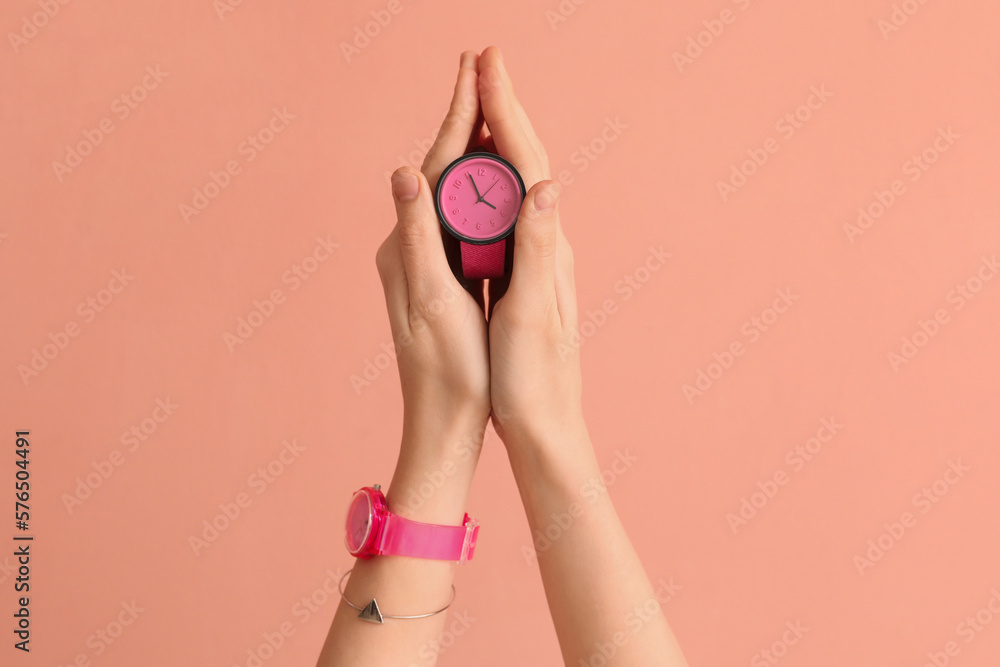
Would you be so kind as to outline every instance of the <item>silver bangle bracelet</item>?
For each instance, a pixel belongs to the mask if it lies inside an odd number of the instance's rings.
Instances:
[[[341,578],[338,584],[338,590],[342,599],[346,604],[360,612],[357,616],[359,619],[375,623],[382,624],[384,619],[416,619],[430,617],[445,611],[454,601],[456,595],[456,591],[454,585],[451,586],[452,592],[451,597],[447,604],[439,610],[428,613],[416,615],[387,615],[382,613],[374,597],[370,601],[366,606],[362,607],[353,604],[345,597],[343,589],[343,583],[346,578],[353,570],[353,568],[345,573]]]

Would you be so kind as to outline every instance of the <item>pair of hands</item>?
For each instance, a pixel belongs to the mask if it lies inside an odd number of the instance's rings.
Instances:
[[[515,95],[497,48],[489,47],[481,55],[463,53],[453,100],[440,132],[420,171],[403,166],[392,175],[398,222],[376,255],[396,350],[404,403],[402,445],[385,503],[392,514],[423,523],[455,526],[462,523],[489,418],[503,440],[532,534],[547,534],[553,517],[573,512],[573,527],[535,554],[565,664],[574,665],[593,660],[595,638],[618,639],[625,610],[647,605],[656,595],[606,493],[587,500],[585,513],[575,512],[584,489],[602,477],[582,415],[577,315],[572,254],[559,225],[558,186],[550,178],[547,156]],[[448,265],[432,195],[444,168],[477,145],[496,152],[515,165],[528,189],[514,231],[514,264],[509,281],[490,280],[487,304],[483,281],[462,284]],[[445,625],[444,616],[390,624],[377,631],[357,621],[355,609],[340,605],[318,665],[405,664],[437,644]],[[435,609],[453,587],[455,562],[390,556],[357,561],[347,585],[347,599],[384,601],[387,609]],[[641,634],[616,645],[616,665],[687,665],[661,612],[645,616]]]
[[[582,428],[581,383],[576,331],[578,327],[572,253],[560,226],[558,207],[560,185],[551,179],[547,155],[513,90],[498,47],[489,47],[480,54],[463,52],[453,98],[440,131],[420,170],[402,166],[391,177],[398,222],[376,254],[394,340],[404,401],[404,424],[432,420],[456,420],[482,431],[491,415],[495,428],[508,450],[541,447],[569,428]],[[506,280],[489,281],[489,307],[484,298],[484,281],[459,282],[448,267],[433,199],[435,185],[446,166],[475,146],[483,146],[509,160],[520,173],[527,189],[515,230],[513,274]]]

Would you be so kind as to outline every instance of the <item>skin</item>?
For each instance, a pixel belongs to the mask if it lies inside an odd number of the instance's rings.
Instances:
[[[397,355],[404,405],[403,433],[398,463],[386,496],[389,511],[423,522],[459,525],[462,521],[487,422],[491,419],[505,445],[532,534],[545,533],[556,516],[579,506],[571,525],[536,555],[551,614],[566,665],[588,664],[611,645],[616,653],[607,665],[687,667],[656,600],[655,593],[604,488],[595,483],[601,473],[584,419],[578,346],[573,343],[578,323],[572,251],[562,231],[558,211],[559,184],[551,180],[547,156],[514,92],[499,49],[491,46],[479,54],[463,52],[453,100],[436,142],[419,170],[403,166],[392,175],[398,222],[376,254]],[[446,165],[464,153],[479,146],[504,156],[519,170],[528,191],[519,214],[515,237],[513,276],[506,280],[459,282],[448,267],[433,203],[433,190]],[[341,601],[318,662],[317,667],[434,665],[433,644],[446,625],[447,613],[417,620],[387,620],[383,626],[359,621],[356,610]],[[455,563],[384,555],[367,560],[357,560],[344,595],[360,607],[375,595],[384,614],[421,614],[447,605],[456,567]],[[444,483],[427,497],[420,495],[420,485],[444,471]],[[625,624],[637,607],[643,609],[641,628]],[[583,495],[585,487],[601,491]]]

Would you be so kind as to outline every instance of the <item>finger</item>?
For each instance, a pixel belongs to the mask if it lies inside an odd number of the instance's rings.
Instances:
[[[513,268],[508,294],[526,302],[533,301],[538,304],[554,299],[556,295],[555,279],[557,255],[557,242],[558,198],[561,187],[556,181],[547,180],[538,183],[530,189],[520,210],[514,234]]]
[[[561,223],[557,215],[556,228],[557,239],[555,281],[555,289],[561,320],[565,322],[576,322],[577,312],[576,303],[575,277],[573,251],[562,231]],[[511,276],[508,272],[501,277],[489,280],[488,289],[489,302],[487,308],[487,319],[491,319],[493,310],[496,304],[506,293],[510,285]],[[514,233],[516,238],[517,228]]]
[[[544,154],[544,150],[524,109],[514,91],[512,82],[501,52],[499,48],[490,46],[486,49],[480,57],[480,66],[485,66],[484,64],[495,64],[501,76],[511,101],[511,106],[519,120],[526,135],[539,154]],[[546,173],[546,178],[550,177]]]
[[[452,161],[463,154],[469,142],[480,110],[477,86],[477,71],[478,55],[472,51],[466,51],[461,54],[459,71],[451,104],[434,143],[425,158],[421,168],[431,186],[435,187],[444,169]]]
[[[485,120],[493,138],[498,153],[514,164],[528,185],[548,178],[547,168],[535,146],[525,130],[514,107],[512,96],[504,82],[497,49],[491,47],[480,57],[479,94]]]
[[[440,227],[432,200],[431,188],[423,174],[412,167],[404,166],[393,172],[392,187],[397,213],[397,234],[402,264],[406,276],[408,297],[411,307],[416,303],[425,302],[449,289],[458,287],[449,267],[442,242]]]
[[[463,154],[465,154],[482,149],[482,138],[484,134],[485,126],[485,122],[480,108],[465,150]]]

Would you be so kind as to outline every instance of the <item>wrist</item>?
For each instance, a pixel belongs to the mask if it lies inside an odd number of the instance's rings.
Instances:
[[[528,414],[522,411],[515,412],[508,410],[496,410],[492,416],[496,432],[500,437],[509,452],[538,452],[542,454],[551,449],[579,451],[591,449],[588,431],[581,410],[572,409],[556,410],[534,414]]]
[[[584,489],[600,481],[600,467],[585,426],[575,431],[547,437],[544,441],[521,442],[516,446],[508,446],[507,450],[513,474],[526,509],[551,506],[563,506],[579,501]]]
[[[429,389],[422,391],[404,393],[403,408],[403,430],[404,442],[408,437],[431,441],[440,441],[458,434],[482,432],[489,418],[490,408],[488,391],[484,397],[466,395],[460,392]]]
[[[440,407],[435,414],[412,420],[404,419],[404,429],[398,462],[385,498],[390,512],[421,522],[459,525],[466,511],[468,499],[485,432],[486,418],[472,414],[443,416]]]

